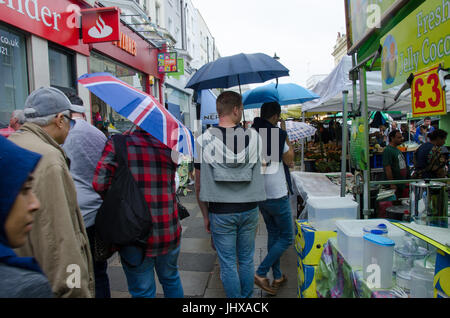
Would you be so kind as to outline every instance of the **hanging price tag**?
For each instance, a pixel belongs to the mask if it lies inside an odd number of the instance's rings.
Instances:
[[[413,75],[415,76],[411,86],[412,106],[412,117],[421,117],[429,115],[439,115],[446,114],[446,96],[440,84],[438,73],[438,65]]]

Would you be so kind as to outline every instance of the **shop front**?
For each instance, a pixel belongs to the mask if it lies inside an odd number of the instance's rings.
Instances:
[[[162,103],[162,85],[164,77],[157,72],[157,57],[158,49],[125,25],[121,23],[120,28],[120,41],[114,42],[97,43],[90,46],[89,69],[89,73],[105,72],[109,73],[135,88],[147,93],[155,97]],[[99,127],[108,128],[110,132],[124,131],[132,127],[132,123],[116,112],[108,105],[91,93],[92,116],[92,120],[95,125]]]
[[[48,0],[32,1],[18,1],[0,1],[0,61],[0,128],[7,127],[12,111],[19,109],[23,109],[26,98],[31,91],[42,86],[54,86],[66,91],[78,92],[76,81],[77,76],[87,72],[87,57],[90,48],[80,42],[77,30],[71,22],[77,10],[89,7],[82,1],[71,1],[67,0],[55,1]]]
[[[156,97],[162,102],[162,86],[164,77],[157,72],[157,57],[158,49],[143,37],[121,22],[119,30],[120,40],[116,42],[106,42],[91,44],[84,44],[76,20],[82,10],[92,8],[84,0],[56,0],[18,1],[0,1],[0,75],[0,128],[7,128],[12,111],[24,108],[25,99],[33,90],[45,86],[57,87],[63,91],[78,94],[82,99],[90,118],[96,113],[112,124],[117,123],[118,128],[127,127],[126,122],[95,96],[91,95],[88,90],[77,83],[77,78],[87,73],[98,72],[109,72],[131,85]]]

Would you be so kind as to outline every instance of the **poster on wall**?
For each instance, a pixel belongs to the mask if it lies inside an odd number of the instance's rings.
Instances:
[[[358,45],[363,38],[371,29],[379,27],[383,14],[389,10],[396,1],[394,0],[346,0],[345,2],[347,19],[347,36],[349,48]]]
[[[447,2],[440,0],[427,0],[420,6],[405,18],[381,39],[381,44],[383,48],[381,57],[382,69],[382,88],[385,90],[405,83],[411,73],[415,74],[423,71],[433,65],[441,63],[446,66],[450,65],[450,6],[444,4]]]
[[[368,164],[366,161],[365,153],[365,149],[367,149],[367,142],[365,138],[365,130],[367,126],[365,122],[363,117],[356,117],[352,122],[351,132],[350,139],[350,157],[352,166],[360,170],[368,170]]]
[[[176,72],[178,71],[177,62],[178,64],[177,57],[177,53],[175,52],[167,52],[165,53],[159,53],[158,56],[158,72],[161,73],[169,73]]]

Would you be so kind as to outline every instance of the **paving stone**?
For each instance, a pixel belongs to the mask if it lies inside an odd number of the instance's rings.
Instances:
[[[190,253],[205,253],[216,254],[216,253],[212,247],[210,238],[193,238],[183,237],[181,240],[181,252]]]
[[[181,270],[179,271],[185,297],[201,297],[204,295],[205,291],[208,281],[210,273],[206,272],[184,271]],[[156,294],[163,297],[163,289],[157,278],[156,280],[157,285],[157,289]]]
[[[179,269],[184,271],[199,272],[206,272],[209,274],[214,268],[216,258],[216,254],[184,253],[180,253],[178,261]]]

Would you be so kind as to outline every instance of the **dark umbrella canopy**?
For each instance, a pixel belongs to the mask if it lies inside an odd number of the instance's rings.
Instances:
[[[204,89],[219,88],[226,88],[253,83],[261,83],[271,79],[285,76],[289,76],[289,70],[276,60],[268,55],[262,53],[248,54],[241,53],[236,55],[220,58],[201,67],[192,77],[187,84],[185,88],[189,88],[199,91]]]

